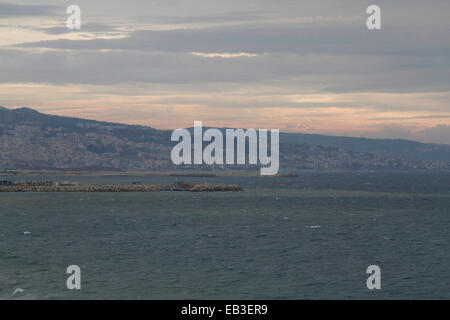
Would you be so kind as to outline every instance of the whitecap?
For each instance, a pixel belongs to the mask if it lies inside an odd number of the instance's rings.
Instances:
[[[21,295],[26,291],[22,290],[24,289],[18,288],[16,289],[15,289],[12,295],[12,296],[16,296]]]

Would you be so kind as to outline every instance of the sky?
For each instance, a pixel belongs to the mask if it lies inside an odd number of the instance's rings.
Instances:
[[[0,105],[10,108],[29,107],[45,113],[132,124],[147,125],[161,130],[192,126],[195,120],[201,120],[205,126],[278,129],[282,131],[377,138],[403,138],[427,142],[450,144],[450,1],[446,0],[340,0],[307,1],[293,0],[221,0],[69,0],[0,1]],[[381,30],[369,30],[366,25],[368,5],[377,4],[381,9]],[[74,4],[81,8],[81,30],[71,30],[66,27],[67,7]]]

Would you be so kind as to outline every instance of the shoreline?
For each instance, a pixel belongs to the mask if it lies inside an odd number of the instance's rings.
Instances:
[[[264,178],[283,177],[298,177],[303,174],[319,174],[342,173],[450,173],[450,170],[424,170],[420,169],[414,170],[401,170],[397,169],[373,170],[366,169],[362,170],[315,169],[305,169],[293,171],[281,172],[272,176],[261,176],[258,170],[238,170],[216,171],[197,171],[193,170],[181,171],[151,171],[125,170],[127,171],[103,170],[68,170],[60,169],[28,170],[22,170],[12,170],[0,171],[0,177],[11,177],[16,176],[20,177],[27,176],[111,176],[133,176],[137,177],[154,176],[161,176],[179,178],[208,178],[212,179],[222,177],[260,177]]]
[[[61,169],[25,170],[17,169],[19,170],[12,170],[0,171],[0,176],[41,176],[45,175],[50,176],[155,176],[182,177],[195,177],[210,178],[232,176],[259,176],[259,170],[240,170],[218,171],[201,171],[189,170],[183,171],[157,170],[153,171],[151,170],[147,171],[131,170],[81,170]]]

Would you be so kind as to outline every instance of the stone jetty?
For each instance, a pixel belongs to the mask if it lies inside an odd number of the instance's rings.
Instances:
[[[83,184],[61,185],[57,184],[49,185],[16,184],[18,185],[0,185],[0,192],[146,192],[169,191],[179,191],[181,190],[176,190],[174,186],[169,184],[165,185],[135,184]],[[200,192],[205,191],[242,191],[242,188],[236,185],[216,184],[194,184],[188,189],[182,191]]]
[[[205,192],[224,191],[243,191],[243,190],[240,186],[236,185],[224,184],[213,184],[205,183],[203,184],[197,184],[190,188],[188,191],[193,192]]]

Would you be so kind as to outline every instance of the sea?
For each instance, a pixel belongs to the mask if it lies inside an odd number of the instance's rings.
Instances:
[[[450,299],[450,173],[434,172],[301,172],[295,177],[234,176],[200,177],[183,177],[187,183],[209,182],[238,184],[244,188],[244,192],[176,192],[172,191],[145,193],[0,193],[0,299],[314,299]],[[167,176],[93,176],[33,176],[3,176],[1,180],[68,180],[83,183],[131,183],[138,180],[143,183],[174,183],[178,178]],[[68,267],[74,265],[80,268],[81,289],[67,289]],[[368,289],[368,266],[379,266],[380,289]]]

